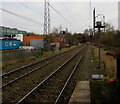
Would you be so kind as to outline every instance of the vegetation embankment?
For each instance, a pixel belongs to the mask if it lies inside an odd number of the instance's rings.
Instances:
[[[113,26],[107,23],[106,26],[106,27],[103,31],[101,28],[101,45],[100,43],[101,51],[101,73],[103,73],[106,77],[111,78],[116,78],[116,60],[120,55],[120,31],[116,30],[115,30]],[[93,43],[93,60],[95,64],[96,67],[95,68],[97,67],[98,63],[98,54],[99,40],[99,36],[98,31],[95,30],[95,35],[92,36],[92,34],[90,37]]]
[[[95,70],[96,69],[97,73],[104,74],[105,76],[106,77],[112,79],[110,78],[115,79],[116,77],[115,72],[116,74],[115,70],[116,72],[116,60],[113,56],[107,55],[108,51],[105,51],[102,47],[101,52],[101,56],[100,60],[101,58],[100,63],[101,65],[100,70],[97,70],[98,68],[98,48],[93,46],[92,54],[94,66]]]
[[[95,74],[97,69],[97,73],[103,74],[105,77],[104,79],[100,80],[92,80],[90,84],[91,90],[91,104],[119,104],[120,102],[119,100],[120,96],[119,91],[120,93],[120,82],[116,80],[116,69],[117,71],[116,64],[117,58],[120,57],[120,31],[114,29],[114,27],[108,24],[106,24],[106,28],[105,31],[102,31],[101,29],[101,45],[100,43],[101,51],[101,67],[99,71],[98,66],[98,50],[99,44],[98,42],[99,38],[97,31],[94,36],[91,36],[91,38],[93,42],[92,55],[92,59],[94,64],[94,68]]]

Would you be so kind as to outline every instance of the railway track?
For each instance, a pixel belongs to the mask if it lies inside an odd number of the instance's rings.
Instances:
[[[26,69],[24,68],[32,67],[34,65],[39,64],[49,59],[53,59],[51,58],[56,57],[63,54],[68,52],[77,48],[77,47],[70,49],[62,52],[58,54],[53,55],[40,60],[34,62],[23,66],[13,70],[6,72],[1,75],[0,76],[0,77],[4,77],[4,76],[12,74],[12,73],[20,71]]]
[[[56,59],[65,55],[70,51],[72,50],[69,50],[66,51],[62,52],[56,55],[46,58],[36,62],[31,63],[25,66],[23,66],[14,70],[8,72],[3,74],[3,75],[0,76],[1,78],[2,76],[3,82],[3,86],[0,88],[3,88],[7,86],[20,79],[36,71],[37,70],[38,70],[44,67],[49,64],[50,64]],[[76,49],[75,47],[74,49],[71,49],[73,50]]]
[[[76,53],[61,65],[53,72],[48,76],[40,83],[20,100],[16,103],[18,104],[27,103],[35,103],[42,104],[42,103],[57,104],[59,102],[59,98],[60,99],[63,92],[71,78],[73,74],[77,68],[81,61],[83,57],[85,50],[85,48],[82,49],[82,50]],[[74,64],[71,64],[72,63]]]
[[[3,85],[3,103],[8,103],[12,102],[10,103],[14,102],[14,103],[18,101],[20,98],[21,100],[21,97],[25,95],[40,82],[52,72],[55,70],[50,70],[50,64],[53,68],[53,65],[51,64],[50,63],[55,62],[55,60],[59,58],[59,59],[63,61],[60,63],[59,64],[63,63],[65,60],[65,59],[61,59],[64,57],[65,58],[65,55],[67,56],[66,58],[67,59],[74,53],[76,53],[71,51],[78,51],[81,49],[79,48],[74,48],[74,49],[60,53],[60,57],[59,55],[54,56],[56,57],[53,61],[50,57],[50,61],[48,63],[48,61],[46,58],[47,62],[44,61],[45,63],[41,65],[34,69],[33,69],[26,73],[21,75],[21,76],[14,78],[16,79],[12,78],[14,80],[9,81]],[[54,66],[58,67],[58,62],[57,60],[56,63],[54,63]],[[4,74],[3,76],[9,75],[7,77],[11,76],[9,72],[7,73],[9,74]],[[36,71],[38,71],[38,69],[42,69],[37,73]],[[14,71],[13,70],[12,75],[14,75],[13,73],[15,72],[16,74],[16,71]],[[15,99],[13,95],[14,95],[15,93],[16,97]],[[37,79],[33,78],[33,76],[36,76],[36,78]],[[68,54],[69,51],[72,54]],[[22,70],[21,68],[20,71],[18,71],[19,74],[21,70]],[[47,70],[45,73],[44,70],[45,70],[47,69]],[[33,74],[33,72],[36,72],[36,73]],[[31,63],[30,67],[32,65]],[[48,67],[48,68],[45,67],[49,66]],[[64,55],[62,54],[65,53]],[[27,68],[26,65],[25,67]],[[28,76],[30,77],[25,77]],[[39,75],[39,78],[37,78],[38,77]],[[28,64],[27,66],[29,66]],[[31,86],[30,84],[31,82]]]
[[[88,51],[88,47],[84,52],[82,56],[80,57],[75,67],[74,66],[74,71],[73,72],[71,77],[70,75],[70,78],[67,82],[67,83],[62,91],[62,93],[60,93],[59,97],[56,101],[56,104],[68,104],[70,99],[72,95],[76,85],[78,81],[82,80],[84,80],[79,78],[80,76],[81,78],[80,73],[83,74],[87,74],[85,73],[84,73],[81,71],[86,69],[81,69],[82,64],[86,61],[85,58]]]

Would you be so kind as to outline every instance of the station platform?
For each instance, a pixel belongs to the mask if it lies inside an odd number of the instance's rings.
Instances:
[[[73,93],[70,99],[69,104],[90,104],[91,103],[90,96],[90,82],[88,81],[80,81],[78,82],[77,83],[77,84]]]

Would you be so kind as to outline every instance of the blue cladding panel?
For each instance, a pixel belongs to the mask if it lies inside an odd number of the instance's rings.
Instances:
[[[2,41],[0,39],[0,50],[2,50]]]
[[[15,49],[19,48],[20,44],[20,41],[18,40],[0,40],[0,50],[6,50],[11,49]]]

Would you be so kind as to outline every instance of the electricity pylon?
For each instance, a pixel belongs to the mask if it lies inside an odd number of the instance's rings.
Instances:
[[[50,34],[51,29],[50,28],[50,11],[49,4],[50,0],[43,0],[45,1],[44,10],[44,35],[46,35]]]
[[[45,1],[44,8],[44,35],[45,37],[44,42],[44,46],[45,50],[49,50],[48,51],[52,48],[50,48],[50,42],[51,44],[50,40],[50,37],[49,37],[51,29],[50,28],[50,10],[49,6],[50,8],[49,4],[50,0],[43,0]]]

